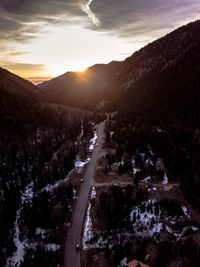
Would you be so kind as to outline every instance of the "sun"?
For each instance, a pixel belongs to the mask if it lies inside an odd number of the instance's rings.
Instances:
[[[87,67],[81,67],[79,68],[78,68],[74,70],[72,70],[72,71],[84,74],[87,70],[89,68]]]
[[[71,66],[69,69],[69,66],[56,66],[54,70],[54,68],[49,68],[49,72],[53,78],[54,77],[59,76],[69,71],[70,72],[75,72],[84,74],[86,71],[88,67],[89,66],[83,65],[79,65],[81,66]]]

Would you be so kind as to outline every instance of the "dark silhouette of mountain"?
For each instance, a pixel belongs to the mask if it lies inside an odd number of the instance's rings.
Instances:
[[[37,98],[41,100],[45,98],[45,93],[41,91],[40,90],[37,86],[34,85],[30,82],[12,73],[5,69],[1,68],[0,69],[0,88],[5,90],[11,93],[15,93],[16,94],[25,96],[37,99]]]
[[[48,101],[48,97],[39,88],[28,81],[4,69],[0,68],[0,142],[6,142],[12,140],[19,140],[26,137],[31,135],[36,129],[43,126],[46,127],[51,127],[57,124],[58,118],[57,114],[49,108],[42,104]]]
[[[142,49],[123,62],[123,67],[121,68],[120,75],[117,99],[113,100],[113,105],[119,106],[128,112],[140,113],[159,119],[187,120],[190,122],[200,121],[199,113],[200,101],[200,66],[199,62],[200,58],[200,21],[196,21],[180,28]]]
[[[63,103],[69,105],[87,108],[93,108],[102,100],[106,97],[107,93],[105,89],[108,88],[112,78],[114,73],[116,73],[119,62],[112,62],[109,64],[97,64],[87,69],[84,73],[76,72],[68,72],[64,74],[49,81],[44,82],[38,86],[42,91],[47,93],[52,98],[53,102],[59,103]]]
[[[123,110],[129,113],[151,114],[157,118],[165,118],[186,119],[190,120],[199,111],[200,97],[200,63],[200,21],[196,21],[180,28],[150,44],[146,46],[122,62],[112,62],[109,64],[91,66],[84,74],[70,72],[44,83],[38,87],[52,96],[53,101],[60,102],[82,107],[96,108],[97,104],[104,103],[107,110]]]

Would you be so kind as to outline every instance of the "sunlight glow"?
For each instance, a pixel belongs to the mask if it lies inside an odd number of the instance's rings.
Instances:
[[[98,63],[108,63],[113,60],[123,60],[124,58],[143,45],[144,44],[135,42],[135,44],[128,42],[122,38],[107,33],[91,30],[79,25],[71,26],[64,25],[63,27],[51,29],[48,35],[42,35],[39,37],[34,39],[29,43],[20,44],[19,50],[27,51],[18,58],[21,62],[25,62],[35,64],[42,64],[46,67],[42,73],[42,76],[57,76],[69,71],[83,71],[88,67]],[[120,51],[124,51],[124,53],[120,55]],[[30,72],[29,76],[32,76]]]
[[[0,32],[2,36],[0,45],[1,57],[0,66],[5,68],[25,78],[36,78],[36,80],[43,80],[60,75],[69,71],[83,71],[88,67],[100,63],[108,63],[114,60],[123,60],[150,42],[193,20],[199,19],[200,9],[200,5],[198,0],[183,0],[181,4],[176,1],[163,2],[160,0],[157,7],[150,1],[111,1],[103,2],[99,0],[57,1],[25,1],[9,0],[1,7]],[[16,11],[20,11],[18,15]]]

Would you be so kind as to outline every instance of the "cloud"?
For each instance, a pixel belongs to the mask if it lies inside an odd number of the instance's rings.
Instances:
[[[51,0],[0,0],[0,33],[1,39],[8,40],[23,42],[28,41],[32,38],[35,38],[42,31],[46,30],[49,26],[53,25],[58,26],[64,23],[73,23],[75,18],[84,19],[83,13],[80,9],[79,2],[71,0],[57,0],[59,1]]]
[[[86,13],[91,20],[94,25],[98,28],[101,26],[101,22],[91,10],[90,5],[92,4],[93,0],[85,0],[87,1],[82,1],[81,5],[80,3],[80,8]]]
[[[155,36],[154,38],[162,32],[166,33],[186,22],[186,23],[200,17],[200,4],[199,0],[170,0],[166,1],[160,0],[142,0],[144,1],[138,0],[104,0],[100,1],[95,1],[94,4],[95,13],[102,22],[101,29],[120,36],[127,38],[146,36]]]
[[[110,37],[115,36],[127,43],[130,42],[133,47],[140,47],[182,25],[190,21],[200,18],[200,4],[199,0],[170,0],[166,1],[162,0],[0,0],[0,34],[1,38],[0,47],[1,59],[0,64],[15,72],[18,69],[22,74],[27,69],[29,73],[33,73],[37,76],[37,70],[41,71],[40,75],[46,75],[44,65],[31,64],[27,65],[20,63],[16,65],[11,64],[11,60],[16,62],[20,57],[20,53],[27,49],[26,42],[31,42],[33,38],[38,38],[42,35],[48,36],[52,29],[60,29],[64,25],[72,25],[77,24],[82,28],[86,28],[99,33],[106,34]],[[127,51],[119,51],[121,53]]]
[[[50,24],[58,27],[63,23],[78,23],[95,31],[94,26],[100,30],[108,32],[127,38],[151,33],[165,29],[171,29],[178,25],[186,20],[192,20],[200,11],[200,4],[199,0],[170,0],[166,1],[160,0],[101,0],[42,0],[0,0],[0,33],[1,39],[8,40],[12,40],[24,42],[36,37],[42,30],[48,30]],[[88,24],[87,16],[91,20]]]

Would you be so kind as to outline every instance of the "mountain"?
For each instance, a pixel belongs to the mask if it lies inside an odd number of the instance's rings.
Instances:
[[[56,124],[56,113],[51,110],[43,105],[41,105],[48,101],[48,97],[36,86],[30,82],[0,67],[0,134],[0,142],[6,143],[14,140],[20,140],[21,138],[25,138],[30,135],[38,128],[41,126],[47,126],[51,125]]]
[[[71,72],[66,73],[54,79],[44,83],[38,87],[49,94],[54,101],[71,104],[77,106],[92,108],[96,108],[97,104],[104,103],[106,108],[110,110],[127,110],[127,112],[146,113],[146,114],[153,113],[158,119],[164,116],[184,119],[185,116],[190,118],[199,111],[200,95],[200,67],[199,63],[200,51],[200,21],[196,21],[182,27],[146,46],[122,62],[112,62],[108,64],[91,66],[84,74]]]
[[[160,39],[148,45],[123,62],[123,66],[120,71],[121,75],[118,81],[119,86],[117,87],[118,91],[116,94],[118,99],[114,99],[113,105],[122,107],[121,109],[134,113],[141,113],[147,115],[153,116],[158,119],[164,119],[187,120],[191,122],[200,121],[199,115],[200,99],[200,67],[199,63],[200,57],[200,21],[196,21],[180,28]]]
[[[3,89],[11,93],[15,93],[16,94],[25,96],[30,97],[35,99],[38,98],[42,99],[46,96],[45,95],[38,87],[34,85],[30,82],[12,73],[5,69],[1,68],[0,69],[0,87],[1,91]]]
[[[112,78],[115,76],[113,76],[117,71],[118,66],[120,63],[118,62],[112,62],[108,64],[97,64],[87,69],[84,73],[76,72],[68,72],[64,74],[49,81],[47,81],[39,85],[39,88],[50,96],[54,102],[59,103],[63,103],[69,105],[87,108],[93,108],[102,100],[102,96],[107,96],[105,88],[108,88]]]

